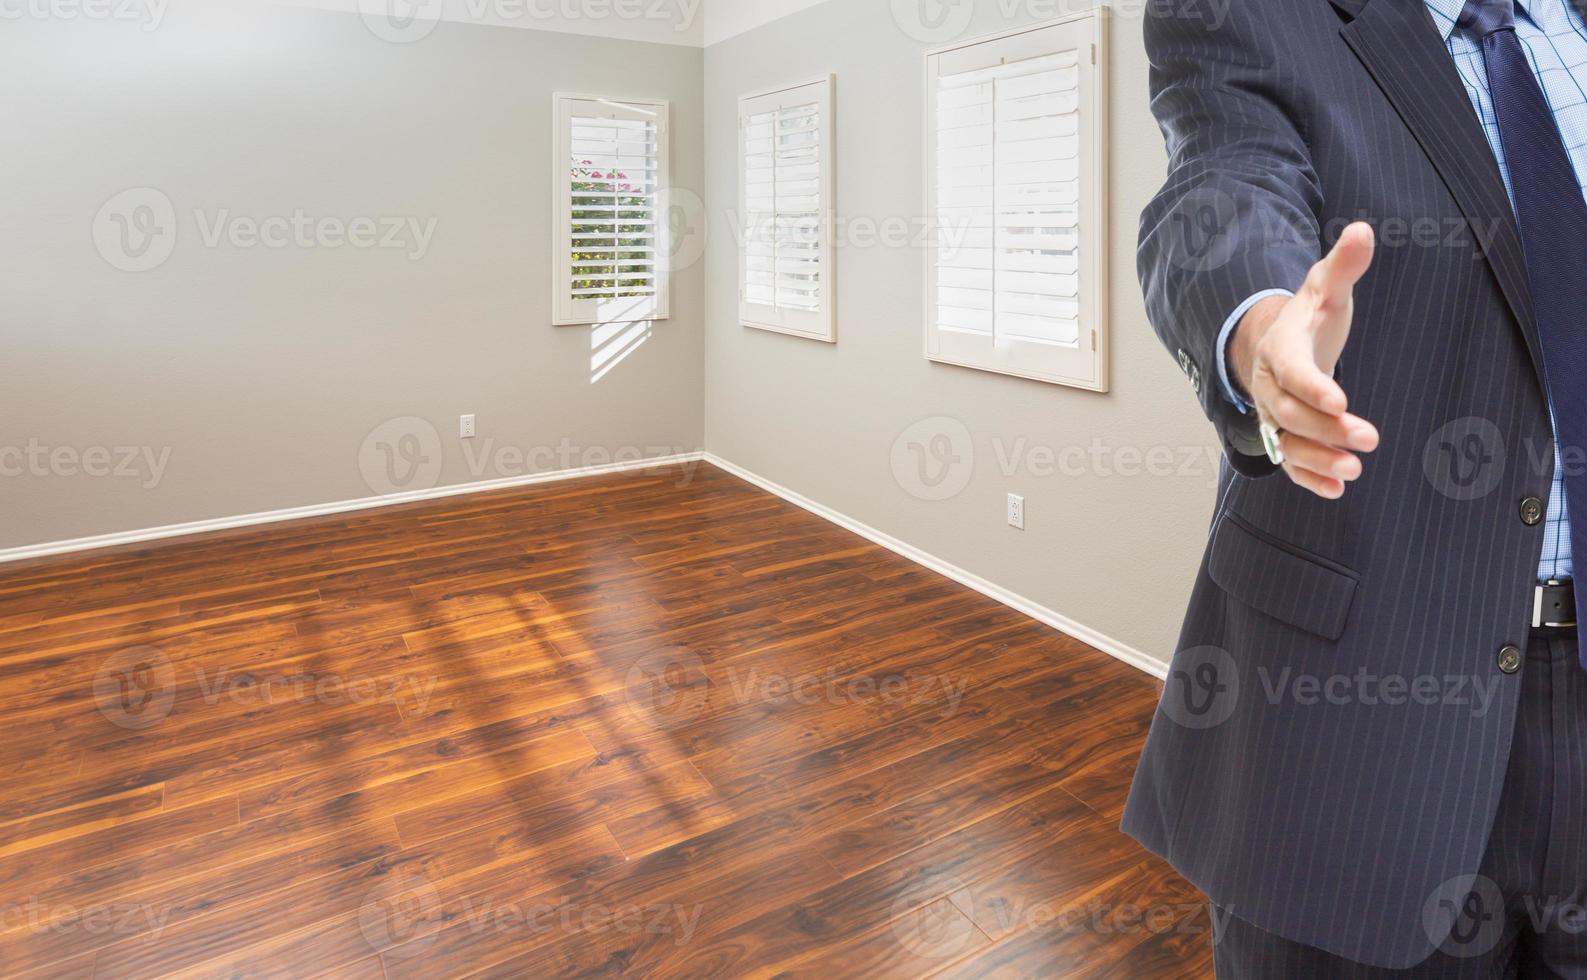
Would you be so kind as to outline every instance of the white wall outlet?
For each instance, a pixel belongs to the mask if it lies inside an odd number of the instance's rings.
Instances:
[[[466,439],[474,438],[476,434],[476,418],[474,414],[466,414],[460,416],[460,437]]]
[[[1012,527],[1023,530],[1025,526],[1025,497],[1011,494],[1007,497],[1007,523]]]

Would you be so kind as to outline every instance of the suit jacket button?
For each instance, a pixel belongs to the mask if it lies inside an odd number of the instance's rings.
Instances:
[[[1544,517],[1545,507],[1542,500],[1536,497],[1529,497],[1521,502],[1521,518],[1528,527],[1535,526],[1541,523]]]
[[[1522,651],[1514,645],[1507,645],[1501,649],[1498,658],[1499,669],[1506,674],[1516,674],[1522,667]]]

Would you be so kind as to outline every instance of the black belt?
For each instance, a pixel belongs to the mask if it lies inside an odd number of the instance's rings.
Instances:
[[[1532,621],[1533,628],[1545,627],[1558,628],[1576,626],[1576,602],[1572,582],[1550,581],[1537,587],[1535,592]]]

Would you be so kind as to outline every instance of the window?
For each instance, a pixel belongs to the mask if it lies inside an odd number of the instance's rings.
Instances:
[[[927,188],[930,231],[927,252],[927,357],[933,360],[1099,391],[1107,387],[1106,226],[1106,52],[1103,9],[1076,18],[937,51],[928,56]]]
[[[553,255],[557,265],[552,322],[562,325],[634,322],[668,317],[670,244],[665,223],[660,220],[662,199],[668,188],[668,103],[619,100],[558,94],[555,98],[557,133]]]
[[[740,257],[740,314],[743,325],[831,342],[835,341],[833,256],[831,237],[833,154],[833,83],[829,78],[740,100],[740,213],[743,229]]]

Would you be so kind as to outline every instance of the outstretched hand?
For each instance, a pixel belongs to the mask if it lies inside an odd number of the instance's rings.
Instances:
[[[1230,367],[1264,422],[1280,430],[1285,472],[1294,483],[1324,498],[1337,500],[1363,472],[1359,453],[1370,453],[1379,446],[1379,433],[1371,423],[1348,412],[1348,397],[1332,376],[1352,326],[1354,287],[1372,264],[1376,240],[1370,225],[1357,222],[1346,229],[1328,256],[1314,266],[1295,297],[1273,297],[1258,304],[1244,316],[1230,345]]]

